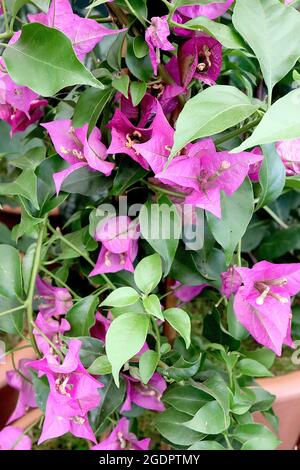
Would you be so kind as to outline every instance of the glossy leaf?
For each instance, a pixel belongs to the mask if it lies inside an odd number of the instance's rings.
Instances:
[[[172,158],[184,147],[189,143],[197,139],[210,136],[221,132],[240,123],[253,114],[261,104],[252,100],[235,87],[222,85],[217,85],[208,88],[198,94],[189,100],[184,107],[178,118],[174,140],[174,145],[170,157]]]
[[[300,55],[300,15],[294,9],[285,7],[282,3],[277,0],[243,0],[237,0],[232,19],[235,29],[238,31],[253,50],[259,62],[270,95],[275,84],[279,82],[293,67],[297,61]]]
[[[248,178],[247,178],[243,184],[231,197],[227,196],[223,193],[221,199],[222,215],[222,219],[219,219],[211,213],[207,213],[207,218],[209,227],[215,239],[223,248],[225,252],[227,264],[230,264],[234,251],[236,248],[239,241],[244,235],[252,217],[254,209],[254,200],[252,186]]]
[[[159,201],[159,203],[151,204],[149,200],[141,209],[139,217],[141,233],[142,235],[156,252],[160,254],[163,260],[163,268],[165,276],[169,273],[178,245],[181,233],[181,218],[178,213],[176,207],[167,197],[163,196]]]
[[[274,145],[264,145],[263,148],[264,158],[261,169],[259,175],[259,180],[261,187],[261,193],[257,205],[256,210],[275,201],[281,194],[284,188],[285,184],[285,178],[286,172],[285,167],[279,155],[278,154]]]
[[[170,308],[165,310],[164,310],[163,314],[166,321],[181,335],[185,342],[187,350],[189,348],[191,340],[191,323],[189,315],[183,310],[179,308]]]
[[[148,350],[144,352],[140,358],[139,365],[139,370],[142,381],[145,384],[147,384],[153,375],[156,369],[159,359],[159,355],[156,351],[150,350]]]
[[[137,286],[143,293],[148,294],[152,292],[159,283],[161,279],[162,275],[162,270],[161,259],[158,254],[154,254],[145,258],[139,262],[135,269],[134,274],[134,279]]]
[[[95,312],[97,307],[98,301],[98,297],[92,295],[82,299],[75,303],[72,308],[68,311],[67,315],[67,319],[71,325],[71,331],[69,332],[69,336],[88,336],[90,329],[95,323]]]
[[[111,292],[105,299],[101,304],[101,306],[124,307],[134,304],[139,300],[139,295],[133,288],[129,287],[121,287]]]
[[[279,140],[285,140],[298,138],[300,133],[300,123],[299,106],[300,92],[298,88],[297,90],[292,91],[276,101],[266,113],[263,118],[250,137],[244,141],[241,145],[233,150],[233,153],[241,152],[251,147],[258,145],[273,143]]]
[[[112,323],[106,335],[106,350],[107,356],[112,366],[112,372],[116,385],[119,386],[119,372],[122,366],[137,353],[138,353],[144,344],[147,335],[149,323],[149,318],[147,315],[134,313],[125,313],[115,319]]]
[[[3,55],[7,69],[11,77],[17,84],[27,86],[42,96],[52,96],[65,87],[79,84],[88,85],[99,88],[103,88],[103,85],[97,80],[93,76],[77,58],[70,41],[64,34],[56,29],[48,27],[38,23],[32,23],[23,26],[21,36],[17,42],[7,47]]]

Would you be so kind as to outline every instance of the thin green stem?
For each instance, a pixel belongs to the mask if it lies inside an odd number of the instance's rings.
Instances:
[[[33,320],[32,320],[31,324],[38,332],[43,338],[51,347],[56,353],[60,358],[63,362],[64,359],[64,355],[62,353],[56,346],[44,333],[40,328],[39,329]]]
[[[238,244],[237,251],[237,263],[238,267],[241,267],[242,266],[242,262],[241,251],[242,241],[240,240]]]
[[[286,224],[285,224],[275,212],[267,206],[264,206],[263,208],[278,224],[279,225],[284,229],[288,229],[290,227]]]
[[[134,16],[138,18],[141,23],[142,23],[145,28],[146,24],[144,20],[144,19],[139,16],[138,17],[134,9],[131,5],[129,1],[130,0],[124,0],[124,2],[126,5],[128,9]]]
[[[95,263],[93,262],[89,256],[84,253],[74,245],[67,239],[62,235],[60,230],[58,227],[56,230],[51,226],[49,222],[48,223],[48,227],[50,231],[54,234],[64,243],[79,254],[82,257],[93,267],[95,267]],[[100,274],[103,279],[112,290],[115,290],[116,288],[115,286],[105,274]]]
[[[33,303],[36,283],[36,279],[40,266],[42,245],[45,229],[46,224],[47,220],[45,220],[39,227],[39,232],[34,256],[32,269],[29,284],[28,294],[26,303],[27,307],[27,319],[29,331],[31,342],[36,353],[39,355],[39,351],[36,344],[32,329],[33,317]]]
[[[16,347],[9,350],[5,352],[4,356],[6,356],[11,355],[11,354],[20,350],[31,348],[31,345],[29,344],[25,346]]]
[[[228,449],[233,450],[233,448],[228,437],[226,433],[223,433],[223,436],[226,442]]]
[[[49,276],[54,280],[55,280],[57,284],[59,284],[63,287],[67,289],[75,299],[81,299],[81,297],[76,294],[68,285],[52,272],[47,269],[43,266],[42,265],[40,269]]]
[[[156,341],[157,352],[160,358],[161,352],[161,347],[160,334],[159,329],[158,327],[156,318],[152,317],[151,318],[153,327],[155,335]]]
[[[7,11],[6,6],[6,2],[7,1],[3,0],[0,2],[2,5],[4,19],[5,29],[6,34],[7,32],[8,34],[10,30],[9,25]]]
[[[0,317],[2,317],[9,314],[22,310],[25,308],[25,304],[18,306],[0,313]]]
[[[253,121],[252,121],[244,126],[230,132],[219,138],[214,141],[215,145],[217,146],[238,136],[241,134],[246,132],[259,124],[262,118],[263,117],[260,117]]]
[[[155,192],[159,192],[163,194],[165,194],[176,197],[184,199],[187,196],[182,193],[168,190],[164,188],[159,187],[147,182],[145,182],[146,185]]]

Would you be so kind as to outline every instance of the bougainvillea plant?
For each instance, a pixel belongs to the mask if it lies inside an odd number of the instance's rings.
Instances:
[[[0,0],[0,109],[1,203],[19,208],[20,220],[12,227],[0,226],[0,329],[9,353],[32,347],[32,359],[21,358],[7,374],[7,383],[20,392],[16,408],[0,433],[0,449],[29,449],[70,433],[94,450],[205,449],[275,449],[278,445],[276,417],[271,409],[274,399],[255,379],[270,376],[274,358],[287,350],[291,356],[300,329],[296,296],[300,290],[299,235],[300,143],[300,17],[298,1],[262,0],[96,0],[91,3],[65,0]],[[39,419],[25,431],[15,425],[16,420],[35,407],[40,409]],[[254,421],[253,413],[259,410],[270,423],[270,429]]]

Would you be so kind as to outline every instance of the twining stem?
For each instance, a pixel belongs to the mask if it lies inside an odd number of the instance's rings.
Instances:
[[[74,298],[79,300],[81,297],[76,294],[68,285],[52,272],[47,269],[43,266],[42,265],[40,269],[46,274],[56,281],[56,283],[61,285],[61,286],[66,288],[71,294]]]
[[[287,229],[290,227],[286,224],[285,224],[275,212],[267,206],[262,207],[283,229]]]
[[[263,117],[260,117],[255,120],[252,121],[244,126],[230,132],[219,138],[214,141],[215,145],[217,146],[238,136],[257,126],[260,122],[262,118]]]
[[[19,311],[24,309],[25,305],[24,303],[23,305],[21,305],[17,307],[12,308],[8,310],[4,311],[0,313],[0,317],[2,317],[9,314]]]
[[[55,230],[48,222],[48,227],[50,231],[54,234],[64,243],[79,254],[82,257],[93,267],[95,267],[95,263],[93,262],[89,256],[84,253],[79,249],[71,242],[63,236],[58,228]],[[105,274],[101,274],[101,275],[103,279],[112,290],[116,290],[116,287]]]
[[[30,337],[32,345],[38,356],[39,352],[36,344],[35,339],[32,328],[33,318],[33,304],[36,282],[36,278],[39,271],[40,266],[42,246],[43,240],[47,219],[45,219],[43,223],[39,227],[39,232],[34,256],[32,269],[29,284],[28,294],[26,303],[27,311],[27,319]]]

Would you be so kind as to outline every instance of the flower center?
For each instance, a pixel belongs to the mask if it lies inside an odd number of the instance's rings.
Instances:
[[[231,167],[231,165],[229,161],[223,160],[225,161],[222,161],[220,166],[216,171],[216,172],[210,175],[208,173],[206,170],[201,170],[198,180],[202,191],[205,191],[205,188],[213,183],[227,170]]]
[[[84,424],[86,420],[84,420],[86,419],[80,416],[75,416],[70,419],[76,424],[80,424],[80,425]]]
[[[146,385],[142,383],[140,383],[135,387],[137,387],[141,395],[155,398],[159,401],[161,401],[162,395],[159,390],[158,390],[150,385]]]
[[[60,146],[60,151],[64,154],[70,154],[77,158],[77,159],[81,161],[86,161],[85,157],[83,153],[83,145],[76,135],[74,127],[70,127],[69,132],[69,134],[77,147],[80,149],[76,148],[69,149],[64,147],[65,146]]]
[[[66,396],[70,398],[71,396],[70,391],[72,390],[73,386],[73,385],[68,383],[69,380],[69,376],[66,376],[62,374],[63,375],[59,375],[55,381],[56,390],[62,395]]]
[[[134,145],[137,144],[142,143],[142,135],[139,131],[135,130],[130,134],[126,134],[126,141],[125,146],[130,149],[133,149]],[[139,153],[135,148],[134,150],[137,155]]]
[[[199,56],[199,62],[197,66],[197,71],[201,73],[209,71],[207,70],[212,66],[211,60],[211,54],[212,54],[208,46],[206,45],[204,45],[202,51],[200,51]]]
[[[269,296],[275,299],[280,302],[280,303],[285,304],[289,302],[289,299],[278,294],[274,292],[272,292],[272,286],[281,287],[285,286],[288,282],[286,278],[281,278],[279,279],[259,281],[261,282],[255,282],[254,285],[255,289],[261,294],[256,298],[256,304],[261,306],[264,305],[265,300]]]
[[[108,251],[105,254],[104,259],[104,263],[107,267],[111,267],[112,266],[111,255],[114,253],[112,253]],[[119,256],[119,263],[121,266],[125,265],[125,259],[126,253],[118,253],[120,254],[115,254],[113,255]]]
[[[165,86],[161,83],[155,83],[157,84],[153,84],[151,88],[152,90],[152,95],[156,97],[158,99],[162,96],[165,90]]]
[[[124,450],[133,450],[130,442],[124,438],[124,436],[122,432],[118,432],[117,435],[118,441],[119,439],[121,449]]]

